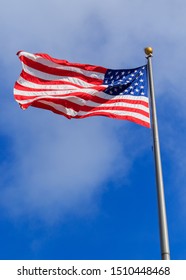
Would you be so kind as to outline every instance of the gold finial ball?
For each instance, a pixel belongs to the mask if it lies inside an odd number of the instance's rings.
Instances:
[[[151,56],[153,54],[153,50],[152,47],[146,47],[144,50],[146,55],[149,56]]]

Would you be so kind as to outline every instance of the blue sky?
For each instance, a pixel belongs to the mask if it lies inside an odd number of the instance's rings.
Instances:
[[[130,122],[98,117],[70,121],[48,111],[31,108],[23,112],[13,99],[13,86],[21,71],[21,66],[16,54],[19,50],[47,53],[54,57],[71,61],[99,65],[110,68],[134,68],[146,63],[144,48],[149,45],[154,47],[153,67],[164,181],[171,254],[171,259],[186,259],[186,204],[185,173],[186,157],[185,142],[186,122],[185,60],[186,38],[185,33],[186,19],[185,14],[186,4],[184,0],[154,1],[136,0],[94,1],[78,0],[28,1],[18,0],[14,2],[1,0],[0,32],[1,36],[0,71],[1,75],[0,92],[0,175],[0,259],[134,259],[160,259],[160,252],[156,189],[151,130]]]

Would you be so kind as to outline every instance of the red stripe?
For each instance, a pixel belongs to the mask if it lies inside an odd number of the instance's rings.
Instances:
[[[41,89],[37,88],[27,87],[21,84],[18,83],[20,82],[16,82],[14,86],[15,89],[20,90],[27,92],[27,91],[30,92],[50,92],[59,91],[64,92],[70,90],[78,90],[75,87],[67,89],[60,89],[58,88],[54,89],[56,88],[49,89],[45,88]],[[103,85],[99,85],[101,86],[93,86],[88,89],[99,91],[102,91],[106,89],[107,86]],[[79,93],[78,91],[78,95],[81,94],[82,94],[84,93],[80,91]],[[70,95],[68,94],[61,94],[61,96]],[[66,82],[65,85],[67,85]],[[55,96],[55,94],[52,95]],[[81,88],[84,89],[86,88]],[[89,96],[88,93],[87,95]],[[72,92],[71,94],[73,94]]]
[[[104,112],[101,112],[97,113],[90,113],[85,116],[78,116],[74,118],[84,118],[94,116],[103,116],[112,118],[116,119],[125,120],[131,121],[146,127],[149,128],[150,128],[150,124],[149,123],[137,118],[130,116],[122,116],[113,114],[109,112],[109,113]]]
[[[100,66],[96,66],[88,64],[74,63],[69,62],[69,61],[57,59],[52,57],[47,54],[39,53],[34,54],[41,57],[44,59],[51,61],[60,65],[76,67],[84,70],[94,72],[98,72],[104,74],[108,70],[104,67]]]
[[[36,102],[43,101],[41,100],[53,103],[57,105],[61,105],[68,109],[72,109],[76,111],[76,112],[81,111],[87,112],[91,112],[105,110],[111,110],[122,111],[133,112],[138,113],[144,116],[149,117],[149,113],[141,109],[128,107],[122,106],[117,105],[119,106],[114,105],[113,107],[101,106],[98,105],[94,107],[86,105],[80,105],[73,102],[69,100],[65,99],[56,99],[44,97],[46,98],[42,99],[44,98],[40,98],[35,101],[28,102],[28,103],[23,105],[24,108],[28,108],[29,105],[34,106],[34,103]]]
[[[53,75],[65,77],[72,77],[77,78],[84,81],[98,85],[102,84],[103,80],[101,79],[94,78],[90,77],[88,77],[80,73],[67,70],[59,69],[53,67],[47,66],[44,65],[38,62],[32,60],[26,57],[21,55],[20,57],[19,55],[20,60],[26,65],[31,68],[48,74]]]
[[[38,77],[36,77],[27,73],[23,70],[22,71],[20,75],[20,77],[21,77],[26,80],[33,83],[43,85],[72,85],[77,87],[78,88],[84,88],[84,87],[77,84],[72,83],[68,81],[58,80],[45,80]]]
[[[78,116],[74,118],[81,118],[79,119],[93,116],[103,116],[112,118],[116,119],[125,120],[131,121],[144,126],[148,128],[150,128],[150,124],[149,123],[137,118],[130,116],[122,116],[110,113],[109,111],[109,113],[105,112],[101,112],[97,113],[90,113],[85,115],[87,116]]]
[[[150,124],[149,123],[137,118],[130,116],[122,116],[110,113],[102,112],[92,113],[92,112],[82,116],[77,116],[73,117],[73,118],[80,119],[89,117],[94,116],[103,116],[112,118],[116,119],[125,120],[131,121],[146,127],[149,128],[150,128]],[[71,117],[68,115],[48,105],[39,103],[40,102],[36,102],[31,106],[43,109],[49,110],[57,114],[62,115],[69,119],[71,119]]]

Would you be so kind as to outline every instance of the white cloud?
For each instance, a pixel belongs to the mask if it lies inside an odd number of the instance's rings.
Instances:
[[[113,175],[115,168],[126,174],[138,152],[137,150],[130,158],[126,151],[130,140],[125,141],[126,149],[118,136],[119,134],[117,128],[122,124],[102,119],[96,119],[71,122],[30,108],[28,112],[22,112],[10,97],[12,93],[13,83],[20,71],[20,65],[15,53],[21,49],[32,52],[47,52],[54,56],[70,60],[102,65],[115,68],[122,67],[134,67],[146,62],[142,48],[149,44],[154,47],[154,57],[153,61],[155,84],[155,90],[158,98],[164,94],[176,94],[178,98],[179,110],[185,112],[185,106],[181,100],[185,99],[184,87],[185,48],[186,43],[184,27],[186,23],[185,10],[185,1],[162,1],[148,2],[144,0],[128,1],[118,0],[109,2],[105,0],[88,1],[84,0],[64,1],[57,0],[49,1],[27,1],[19,0],[14,2],[10,1],[2,1],[1,8],[0,28],[1,36],[1,50],[0,59],[4,81],[10,85],[6,89],[7,97],[3,95],[4,108],[1,112],[2,131],[12,139],[13,163],[7,161],[1,168],[4,173],[4,187],[1,200],[12,215],[37,215],[44,218],[51,212],[51,220],[63,216],[67,211],[75,212],[89,202],[92,208],[96,207],[93,197],[98,193],[103,191],[104,185]],[[172,148],[175,144],[174,139],[170,146],[173,154],[178,155]],[[1,85],[0,91],[5,93],[5,86]],[[143,151],[142,139],[139,151]],[[168,99],[165,105],[168,112]],[[168,130],[165,124],[164,133]],[[183,178],[184,170],[179,177]],[[171,132],[175,129],[170,126]],[[161,111],[160,118],[164,115]],[[130,133],[128,129],[125,133]],[[178,140],[182,143],[182,139]]]

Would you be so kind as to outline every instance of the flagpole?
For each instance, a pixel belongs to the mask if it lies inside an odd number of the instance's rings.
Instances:
[[[162,260],[170,260],[169,240],[168,235],[168,229],[167,224],[166,211],[164,193],[162,170],[161,162],[160,149],[159,140],[158,127],[155,98],[154,89],[153,77],[152,70],[152,61],[151,59],[153,55],[153,50],[150,46],[144,49],[146,56],[148,63],[147,62],[148,68],[148,73],[150,90],[151,112],[152,122],[153,144],[154,151],[155,165],[156,174],[157,194],[158,203],[159,225],[160,234],[161,252],[161,256]]]

